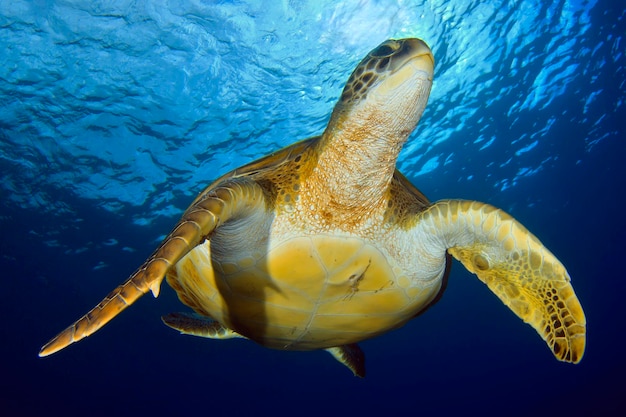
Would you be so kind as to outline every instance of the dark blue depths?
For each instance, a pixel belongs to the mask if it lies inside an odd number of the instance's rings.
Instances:
[[[625,308],[626,280],[622,280],[626,230],[622,199],[626,185],[624,11],[612,2],[564,2],[527,9],[530,2],[400,4],[384,8],[380,2],[285,5],[267,10],[253,2],[185,3],[163,2],[162,8],[119,1],[101,9],[41,1],[40,10],[19,2],[0,3],[0,37],[6,48],[0,80],[0,266],[2,271],[0,345],[0,415],[13,416],[249,415],[492,415],[496,416],[619,415],[626,414]],[[180,335],[161,324],[160,315],[185,309],[166,285],[157,301],[146,296],[96,335],[48,359],[37,358],[38,349],[50,337],[84,313],[142,263],[198,191],[218,175],[256,157],[320,131],[349,72],[362,55],[387,36],[419,35],[432,44],[438,63],[433,93],[424,118],[399,160],[400,169],[432,200],[449,197],[485,200],[508,211],[535,233],[567,266],[588,319],[587,353],[577,366],[557,362],[535,332],[512,314],[476,279],[454,263],[447,292],[436,306],[401,329],[361,344],[367,355],[368,378],[357,379],[323,352],[282,352],[265,349],[243,340],[214,341]]]

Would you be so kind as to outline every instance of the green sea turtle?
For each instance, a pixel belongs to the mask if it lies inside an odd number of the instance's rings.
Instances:
[[[371,51],[353,71],[322,135],[305,140],[223,175],[199,194],[171,232],[143,265],[99,304],[43,347],[39,356],[47,356],[95,332],[149,290],[157,297],[164,276],[183,302],[197,313],[173,313],[162,318],[166,324],[184,333],[211,338],[245,337],[269,348],[288,350],[326,349],[359,376],[364,376],[364,355],[356,343],[399,327],[435,303],[443,295],[452,255],[489,287],[515,314],[535,328],[559,360],[577,363],[582,359],[586,338],[586,320],[565,268],[539,240],[508,214],[485,203],[447,199],[433,204],[394,168],[399,152],[421,116],[427,102],[433,78],[434,58],[428,46],[419,39],[388,40]]]

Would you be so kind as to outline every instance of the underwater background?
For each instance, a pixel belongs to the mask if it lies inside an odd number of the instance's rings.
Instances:
[[[615,0],[497,1],[142,1],[0,0],[0,326],[0,416],[272,415],[277,416],[363,415],[626,416],[625,296],[626,84],[626,5]],[[398,160],[401,171],[431,199],[462,198],[486,201],[509,212],[530,230],[566,265],[587,317],[587,351],[579,365],[558,362],[540,337],[505,307],[483,284],[455,261],[446,292],[438,305],[400,329],[361,344],[367,356],[367,378],[358,379],[324,352],[283,352],[266,349],[244,340],[217,341],[181,335],[161,324],[160,315],[186,309],[166,284],[157,300],[148,294],[95,335],[49,358],[37,358],[40,346],[86,312],[138,267],[167,233],[197,193],[221,174],[296,141],[322,132],[349,73],[370,50],[388,37],[421,37],[432,47],[436,60],[435,80],[427,110]]]

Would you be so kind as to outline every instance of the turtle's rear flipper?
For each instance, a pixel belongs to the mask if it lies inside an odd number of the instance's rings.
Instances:
[[[355,343],[350,344],[326,349],[331,355],[341,363],[350,369],[354,374],[356,376],[363,378],[365,377],[365,355],[359,346]]]
[[[210,318],[191,313],[171,313],[162,317],[162,321],[168,326],[185,334],[214,339],[246,338],[238,333],[222,325],[218,322]],[[361,377],[365,377],[365,357],[363,352],[357,344],[350,344],[326,349],[334,358],[347,367],[357,376]]]
[[[212,231],[231,218],[245,216],[252,210],[258,209],[259,204],[265,204],[263,190],[254,182],[243,179],[233,179],[217,187],[205,190],[185,213],[180,221],[159,247],[136,272],[131,275],[126,282],[115,289],[90,311],[43,346],[39,354],[42,357],[52,354],[94,333],[148,291],[152,291],[154,297],[158,296],[161,283],[167,271],[190,251],[209,237]]]
[[[216,339],[245,338],[241,334],[223,326],[218,322],[210,318],[188,313],[171,313],[162,317],[162,321],[169,327],[179,331],[182,334],[192,335],[201,337]]]

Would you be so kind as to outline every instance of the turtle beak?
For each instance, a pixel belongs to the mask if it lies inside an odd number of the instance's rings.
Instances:
[[[413,79],[419,79],[432,83],[434,71],[434,58],[430,49],[426,43],[420,39],[413,38],[396,41],[400,44],[398,50],[394,53],[393,58],[390,64],[390,74],[384,82],[386,84],[385,91],[394,90],[400,87],[407,81]]]
[[[432,81],[433,78],[435,61],[431,50],[427,44],[423,40],[414,38],[403,39],[403,44],[398,54],[400,56],[404,55],[406,58],[402,60],[398,60],[398,70],[409,64],[414,70],[425,73],[428,79]]]

